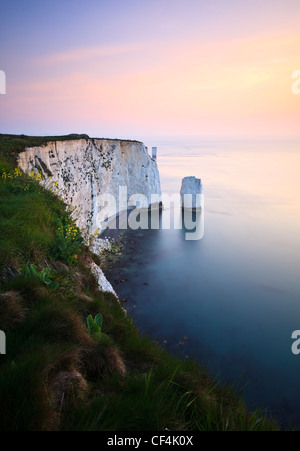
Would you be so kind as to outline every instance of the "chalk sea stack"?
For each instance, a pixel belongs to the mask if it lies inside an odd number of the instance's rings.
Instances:
[[[201,179],[199,179],[193,176],[183,178],[180,192],[182,208],[186,209],[201,210],[202,206],[203,191]]]

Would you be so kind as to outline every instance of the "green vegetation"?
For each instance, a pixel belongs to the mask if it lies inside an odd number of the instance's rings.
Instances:
[[[79,231],[74,224],[71,213],[55,195],[41,187],[36,179],[25,175],[15,168],[16,155],[27,145],[35,145],[48,139],[43,138],[12,137],[1,135],[0,142],[0,327],[7,335],[7,355],[0,355],[0,430],[162,430],[166,428],[170,430],[278,430],[278,426],[261,412],[249,413],[235,389],[222,386],[210,378],[204,368],[189,360],[181,360],[169,355],[146,337],[141,335],[112,294],[100,292],[96,280],[88,268],[94,257],[85,246]]]
[[[49,267],[45,268],[40,272],[37,269],[35,265],[31,264],[29,266],[27,265],[23,267],[21,271],[20,270],[21,274],[24,278],[36,278],[43,283],[48,286],[51,290],[55,290],[59,287],[58,283],[52,280],[53,276],[51,274],[51,270]]]
[[[89,315],[87,319],[87,326],[89,334],[96,340],[100,341],[101,340],[108,338],[107,335],[102,332],[103,320],[103,315],[99,313],[93,319],[92,315]]]
[[[84,135],[72,134],[63,136],[41,137],[32,137],[24,135],[16,135],[0,134],[0,154],[2,162],[6,161],[7,168],[11,167],[8,163],[15,163],[17,156],[20,152],[24,151],[26,147],[41,146],[45,145],[50,141],[62,140],[89,139],[88,135],[82,134]]]

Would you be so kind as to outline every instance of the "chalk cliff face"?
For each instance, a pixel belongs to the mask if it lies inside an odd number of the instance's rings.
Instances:
[[[119,203],[119,187],[127,187],[127,201],[132,194],[143,194],[147,199],[149,206],[151,194],[161,195],[160,179],[156,162],[149,156],[145,147],[142,143],[133,141],[110,140],[100,139],[75,139],[77,140],[49,142],[46,146],[28,148],[19,155],[19,165],[23,171],[29,173],[33,170],[42,174],[43,178],[42,182],[45,186],[49,186],[49,182],[53,183],[57,182],[57,190],[67,204],[77,208],[78,226],[91,234],[101,227],[101,221],[110,215],[111,211],[101,204],[101,195],[108,194],[115,196],[117,203],[117,211],[123,210],[124,206]]]

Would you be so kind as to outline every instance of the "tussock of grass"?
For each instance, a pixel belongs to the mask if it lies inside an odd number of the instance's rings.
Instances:
[[[1,174],[13,172],[16,156],[25,146],[42,144],[46,139],[0,135],[0,329],[7,333],[7,356],[0,355],[0,430],[162,430],[166,428],[170,430],[275,430],[279,427],[261,412],[249,413],[241,399],[232,388],[221,386],[210,378],[204,368],[190,361],[183,361],[169,355],[145,336],[141,336],[112,294],[99,292],[96,281],[87,266],[92,257],[77,232],[70,237],[67,232],[71,219],[65,205],[52,194],[41,188],[35,180],[30,180],[23,174],[10,178],[2,178]],[[95,336],[89,333],[86,321],[90,314],[93,318],[100,313],[104,324]]]
[[[25,320],[26,316],[26,311],[23,305],[23,300],[21,295],[18,292],[10,291],[0,295],[0,311],[1,323],[3,330],[7,331],[16,328],[22,324]]]

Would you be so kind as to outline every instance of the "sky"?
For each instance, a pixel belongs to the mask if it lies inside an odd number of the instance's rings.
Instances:
[[[6,95],[0,95],[0,132],[40,135],[83,133],[98,137],[141,139],[146,137],[175,138],[255,138],[300,139],[300,96],[292,92],[292,74],[300,68],[300,0],[294,0],[108,0],[25,0],[0,0],[0,69],[6,73]]]

